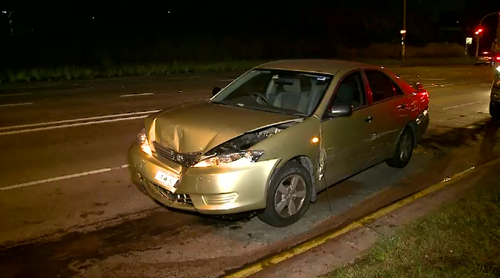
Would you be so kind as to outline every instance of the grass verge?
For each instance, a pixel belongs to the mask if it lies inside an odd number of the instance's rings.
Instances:
[[[262,61],[227,61],[225,62],[202,63],[188,62],[175,62],[168,64],[161,64],[157,63],[147,64],[122,65],[120,66],[110,65],[99,67],[64,66],[49,68],[39,68],[19,70],[8,70],[0,72],[0,83],[32,82],[33,81],[55,81],[118,77],[135,76],[163,75],[185,73],[208,73],[225,72],[244,71],[264,62]],[[358,61],[378,65],[390,67],[401,66],[432,66],[467,65],[473,64],[473,60],[469,58],[415,58],[408,59],[404,62],[394,59],[363,59]]]
[[[177,62],[166,64],[153,63],[151,64],[139,64],[115,66],[91,67],[67,66],[48,68],[37,68],[26,70],[7,70],[0,73],[0,83],[9,83],[39,81],[56,81],[86,79],[137,76],[164,75],[186,73],[206,73],[227,72],[242,71],[247,70],[263,62],[260,61],[229,61],[227,62],[199,63]]]
[[[323,277],[336,278],[361,277],[492,277],[500,277],[500,181],[495,184],[477,189],[472,194],[455,202],[443,205],[437,212],[430,214],[398,231],[393,235],[382,238],[362,257],[358,259],[352,264],[338,269]]]

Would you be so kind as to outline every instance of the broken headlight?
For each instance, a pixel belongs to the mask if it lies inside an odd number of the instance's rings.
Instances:
[[[264,153],[262,150],[250,150],[246,151],[238,152],[226,154],[222,154],[209,157],[202,160],[192,167],[202,167],[217,166],[225,164],[232,163],[244,164],[257,161]]]
[[[137,143],[140,147],[143,152],[149,155],[152,155],[152,150],[151,150],[145,129],[144,127],[138,134],[136,138],[136,141]]]
[[[193,167],[204,167],[224,165],[224,164],[233,163],[243,164],[255,162],[265,153],[261,150],[250,150],[251,147],[265,139],[270,137],[298,122],[292,122],[290,123],[282,124],[253,132],[247,133],[235,138],[216,147],[205,154],[201,161],[194,165]]]

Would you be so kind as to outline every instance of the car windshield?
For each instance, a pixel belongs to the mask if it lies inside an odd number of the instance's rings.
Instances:
[[[239,78],[223,90],[211,100],[213,103],[243,107],[244,108],[300,116],[308,116],[313,113],[324,94],[333,76],[329,75],[293,71],[256,69],[248,72]]]

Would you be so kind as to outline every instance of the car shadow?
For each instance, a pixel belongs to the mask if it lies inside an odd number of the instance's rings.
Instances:
[[[484,125],[484,135],[481,144],[477,159],[477,164],[485,163],[494,159],[500,156],[497,149],[495,152],[495,146],[497,145],[497,141],[500,141],[499,139],[498,132],[500,128],[500,121],[492,118]]]

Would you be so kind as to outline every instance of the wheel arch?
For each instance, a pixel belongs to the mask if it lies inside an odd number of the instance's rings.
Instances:
[[[398,138],[399,141],[399,139],[403,133],[406,128],[406,127],[410,127],[412,131],[413,139],[413,146],[414,150],[417,146],[418,142],[418,126],[416,122],[414,121],[410,121],[401,132]]]
[[[311,192],[311,202],[315,202],[317,199],[317,192],[316,192],[314,184],[315,184],[316,180],[314,173],[315,173],[315,168],[313,163],[311,159],[306,155],[298,155],[296,156],[291,158],[285,161],[281,161],[279,166],[274,169],[270,179],[269,180],[267,187],[269,188],[269,187],[275,176],[282,167],[288,163],[292,161],[294,161],[298,163],[304,167],[307,171],[311,180],[311,184],[309,185]]]
[[[407,128],[409,127],[411,129],[413,137],[413,149],[415,149],[418,143],[417,141],[418,135],[418,127],[415,121],[410,121],[400,130],[396,141],[395,141],[393,146],[391,150],[391,154],[392,154],[396,151],[397,145],[401,137],[406,129]]]

